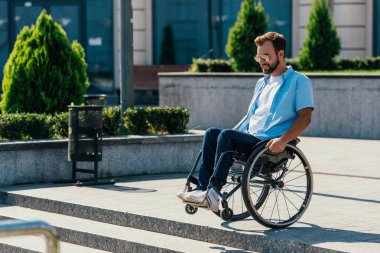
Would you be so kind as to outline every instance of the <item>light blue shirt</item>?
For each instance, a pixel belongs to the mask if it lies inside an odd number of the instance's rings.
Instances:
[[[280,87],[273,98],[273,102],[269,110],[269,114],[263,127],[252,135],[262,140],[271,139],[281,136],[290,128],[297,116],[297,111],[309,107],[314,109],[313,92],[311,82],[308,77],[293,70],[291,66],[288,66],[288,70],[281,75],[282,83]],[[258,107],[257,102],[260,95],[264,88],[269,82],[270,75],[266,75],[258,81],[255,90],[254,94],[249,107],[247,115],[240,121],[236,127],[240,131],[248,133],[249,122],[251,117],[253,116]]]

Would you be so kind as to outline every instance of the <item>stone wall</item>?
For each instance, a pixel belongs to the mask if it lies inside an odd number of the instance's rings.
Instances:
[[[313,84],[315,107],[312,124],[303,135],[310,136],[334,137],[353,138],[380,139],[380,75],[318,75],[314,74],[309,76]],[[173,106],[181,105],[190,108],[190,119],[189,128],[204,129],[213,126],[223,128],[231,128],[245,115],[254,90],[255,84],[262,75],[258,74],[214,74],[164,73],[159,76],[159,100],[160,106],[168,105]]]
[[[136,136],[107,138],[103,139],[103,158],[99,165],[99,176],[103,178],[108,177],[118,177],[122,176],[152,174],[185,172],[189,172],[201,148],[201,144],[203,137],[203,133],[196,134],[167,135],[157,136]],[[7,185],[27,183],[50,182],[60,180],[71,180],[72,163],[68,161],[67,140],[42,140],[40,141],[32,141],[0,142],[0,185]],[[93,162],[80,162],[77,168],[82,168],[93,169]],[[82,178],[84,174],[79,173],[77,177]],[[86,177],[93,176],[87,173]]]

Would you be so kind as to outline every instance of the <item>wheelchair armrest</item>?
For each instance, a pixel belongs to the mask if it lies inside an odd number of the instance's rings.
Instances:
[[[299,143],[300,143],[301,140],[298,138],[296,138],[294,139],[287,144],[289,144],[293,146],[295,146]]]

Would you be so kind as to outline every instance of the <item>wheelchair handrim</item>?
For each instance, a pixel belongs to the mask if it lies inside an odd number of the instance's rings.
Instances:
[[[265,226],[273,228],[279,228],[288,226],[299,220],[304,213],[308,206],[310,202],[312,194],[313,188],[313,183],[312,172],[309,163],[303,153],[297,148],[291,145],[287,145],[286,149],[290,149],[294,155],[296,155],[301,162],[304,167],[305,173],[307,180],[305,198],[300,206],[297,213],[287,219],[287,220],[276,222],[269,221],[262,217],[260,213],[251,205],[256,201],[253,201],[250,192],[251,173],[255,173],[254,177],[258,176],[261,171],[253,172],[254,166],[258,160],[268,149],[265,147],[252,156],[254,155],[253,161],[249,165],[249,167],[244,176],[245,182],[242,189],[247,193],[242,196],[246,198],[247,208],[251,215],[260,223]],[[271,186],[271,191],[268,195],[268,198],[274,190]]]

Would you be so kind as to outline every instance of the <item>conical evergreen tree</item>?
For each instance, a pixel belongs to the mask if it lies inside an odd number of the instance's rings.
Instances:
[[[233,67],[235,71],[249,72],[250,71],[261,71],[260,67],[254,60],[257,50],[254,41],[256,37],[264,34],[267,30],[268,24],[268,20],[264,13],[264,9],[260,1],[257,3],[253,0],[244,0],[241,5],[241,8],[236,22],[229,32],[228,41],[226,47],[226,52],[233,60]]]
[[[25,112],[48,113],[67,111],[67,105],[72,102],[76,104],[82,103],[84,94],[89,85],[86,69],[87,65],[84,56],[84,51],[81,45],[75,41],[70,45],[65,32],[60,25],[54,22],[51,16],[46,13],[46,11],[42,11],[35,25],[30,27],[25,27],[17,37],[13,50],[4,68],[4,77],[2,83],[2,87],[3,91],[1,105],[3,113]]]
[[[328,4],[326,0],[315,0],[311,9],[310,14],[309,21],[307,25],[307,33],[303,48],[299,57],[299,64],[302,69],[331,69],[335,67],[334,57],[339,54],[340,48],[340,40],[337,35],[336,29],[333,22],[329,9]]]

